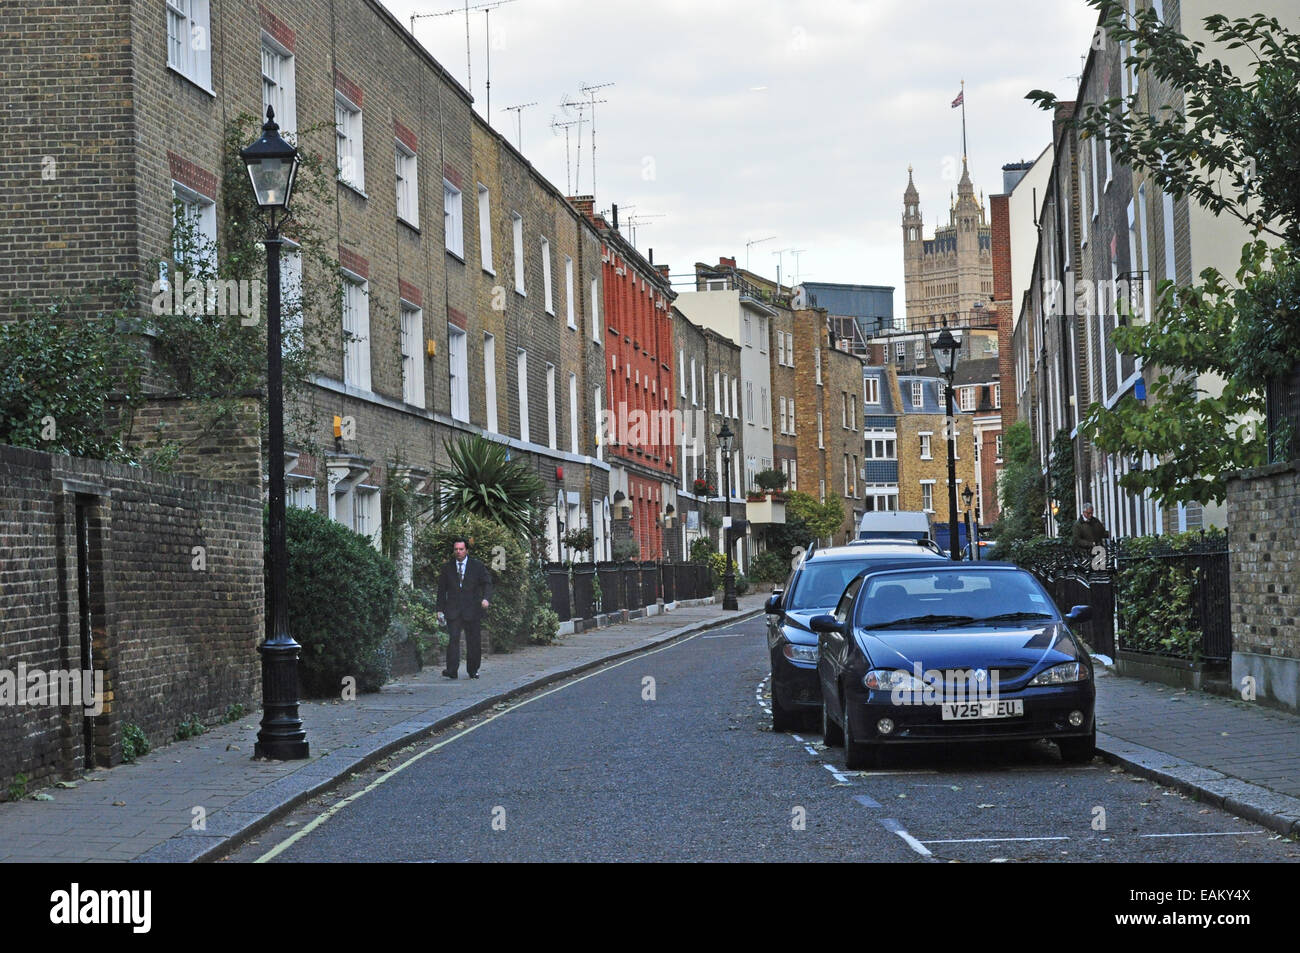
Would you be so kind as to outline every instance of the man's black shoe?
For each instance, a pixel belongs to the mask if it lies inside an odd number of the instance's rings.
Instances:
[[[470,673],[469,678],[474,679],[479,679],[479,675],[476,671],[476,673],[471,674]]]
[[[444,678],[452,679],[456,679],[458,677],[456,673],[450,672],[445,670],[441,672],[441,673]]]

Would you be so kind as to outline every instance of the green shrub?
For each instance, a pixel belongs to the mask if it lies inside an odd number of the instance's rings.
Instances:
[[[327,697],[339,694],[345,678],[353,677],[360,691],[377,691],[390,676],[392,655],[387,636],[399,586],[396,566],[376,550],[369,539],[320,513],[290,507],[286,513],[286,541],[289,559],[287,592],[290,633],[302,646],[299,676],[304,697]]]
[[[7,796],[10,801],[15,801],[22,800],[26,795],[26,787],[28,780],[27,776],[22,773],[18,773],[9,785],[7,789]]]
[[[738,573],[735,578],[735,590],[737,595],[743,595],[747,593],[750,587],[750,582],[748,577],[742,573]]]
[[[148,753],[151,746],[142,729],[134,723],[124,723],[122,730],[122,756],[124,762],[133,762],[138,758]]]
[[[691,544],[689,552],[689,561],[696,563],[708,563],[711,555],[716,553],[716,547],[710,537],[706,536],[700,536],[694,540]]]
[[[529,629],[528,641],[533,644],[542,645],[553,643],[558,637],[560,617],[551,607],[551,592],[544,563],[534,559],[529,566],[529,600],[525,610],[525,617],[528,621]]]
[[[438,576],[443,565],[452,558],[454,538],[464,535],[470,542],[470,554],[484,564],[494,578],[493,593],[482,625],[489,635],[492,652],[507,652],[527,641],[533,633],[528,614],[534,598],[529,578],[529,556],[524,542],[504,527],[481,516],[470,515],[457,520],[425,525],[417,534],[414,549],[414,583],[436,600]]]
[[[446,628],[438,622],[434,593],[426,589],[414,586],[402,586],[399,590],[391,632],[393,642],[399,642],[409,638],[413,641],[418,663],[421,667],[433,663],[437,658],[439,650],[447,646],[449,639]]]
[[[246,715],[246,707],[241,703],[234,703],[229,706],[222,723],[231,723],[240,719]]]
[[[640,559],[640,546],[638,541],[634,539],[620,539],[613,542],[612,549],[612,561],[619,562],[633,561]]]
[[[175,734],[175,740],[180,741],[186,740],[192,737],[196,737],[202,734],[207,730],[206,726],[202,724],[197,715],[192,713],[188,718],[180,723]]]
[[[1210,530],[1205,533],[1191,532],[1161,536],[1126,538],[1122,544],[1122,558],[1115,579],[1117,613],[1116,624],[1118,645],[1127,650],[1163,654],[1196,660],[1200,657],[1204,632],[1196,625],[1197,615],[1192,603],[1199,570],[1179,560],[1167,558],[1172,554],[1195,551],[1206,540],[1223,536],[1221,530]]]
[[[749,575],[754,582],[761,584],[777,584],[784,583],[789,576],[791,571],[789,559],[776,552],[769,550],[760,553],[752,560]]]

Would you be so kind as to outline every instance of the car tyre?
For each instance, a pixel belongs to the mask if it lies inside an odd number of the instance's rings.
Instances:
[[[844,741],[844,736],[841,727],[833,722],[829,717],[825,700],[823,699],[821,711],[821,722],[823,742],[827,747],[840,747]]]
[[[1088,736],[1071,738],[1062,738],[1056,740],[1063,762],[1073,764],[1085,764],[1091,762],[1096,752],[1096,733],[1095,728]]]
[[[853,736],[847,699],[844,704],[843,719],[843,739],[845,754],[845,764],[847,770],[863,770],[877,767],[879,763],[879,744],[858,742]]]
[[[787,732],[797,729],[799,720],[798,713],[786,708],[781,704],[775,684],[774,679],[771,685],[771,699],[772,731],[777,732]]]

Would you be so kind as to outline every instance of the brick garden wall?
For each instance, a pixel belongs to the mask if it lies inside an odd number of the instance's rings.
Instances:
[[[256,647],[264,632],[262,508],[258,489],[157,473],[121,465],[0,446],[0,668],[13,673],[21,661],[31,670],[102,670],[106,693],[103,713],[87,725],[79,708],[0,706],[0,781],[7,783],[21,771],[32,781],[50,781],[93,766],[120,762],[122,725],[134,722],[154,743],[168,739],[191,713],[207,724],[220,719],[232,704],[254,705],[260,693],[260,665]],[[77,513],[79,503],[87,519],[87,600],[80,597]],[[90,660],[82,650],[82,607],[89,609]]]
[[[1300,527],[1300,464],[1294,461],[1243,472],[1228,482],[1228,511],[1230,598],[1233,641],[1232,672],[1234,686],[1241,687],[1243,676],[1254,676],[1258,697],[1300,711],[1300,563],[1297,559],[1294,542]]]

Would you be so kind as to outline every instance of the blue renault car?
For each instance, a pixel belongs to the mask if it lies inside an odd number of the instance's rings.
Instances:
[[[865,569],[877,564],[913,561],[925,565],[944,559],[935,549],[922,543],[902,540],[856,540],[846,546],[813,550],[798,560],[784,589],[774,591],[766,606],[768,617],[768,644],[771,666],[771,700],[773,731],[787,731],[800,727],[802,723],[815,727],[820,716],[821,694],[816,673],[818,636],[808,625],[811,617],[834,610],[848,584]]]
[[[819,634],[817,664],[825,744],[844,747],[847,768],[859,769],[876,765],[883,750],[899,744],[933,742],[1046,740],[1055,741],[1064,762],[1083,763],[1093,759],[1095,742],[1093,665],[1086,649],[1070,630],[1070,624],[1089,620],[1091,608],[1077,605],[1063,618],[1047,592],[1029,572],[1007,563],[960,562],[878,565],[850,580],[833,613],[810,617],[808,626]]]

